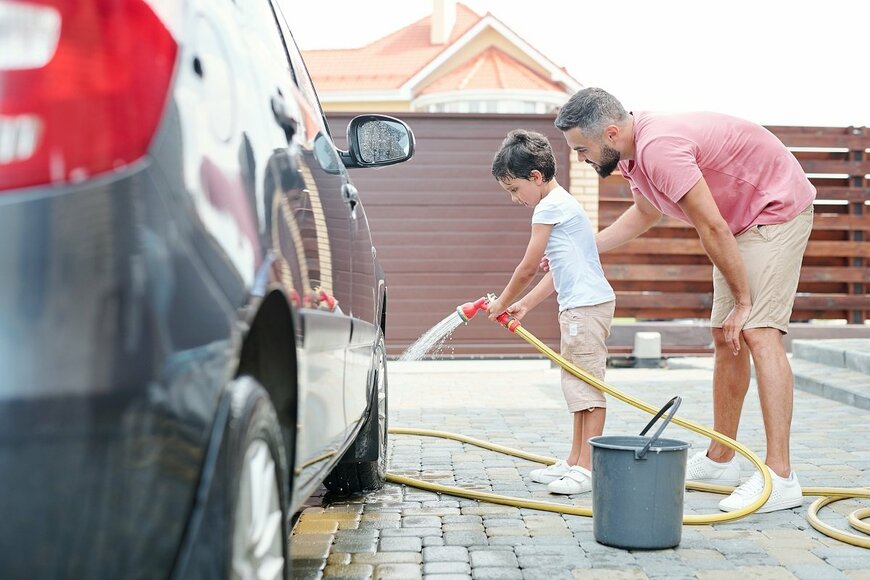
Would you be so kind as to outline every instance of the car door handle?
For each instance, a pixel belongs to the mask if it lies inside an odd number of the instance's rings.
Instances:
[[[352,220],[356,220],[357,216],[356,208],[359,202],[359,195],[356,187],[348,183],[342,184],[342,194],[345,201],[349,206]]]
[[[358,190],[351,184],[342,184],[342,190],[343,196],[345,200],[351,207],[353,209],[359,201],[359,197]]]
[[[288,143],[290,143],[297,129],[297,121],[288,115],[286,105],[282,96],[274,95],[271,98],[271,106],[274,117],[279,126],[284,130]]]

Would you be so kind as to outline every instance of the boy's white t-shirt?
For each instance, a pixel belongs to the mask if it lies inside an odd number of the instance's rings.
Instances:
[[[533,224],[553,225],[545,253],[550,265],[560,311],[583,306],[591,306],[614,300],[616,295],[604,275],[595,241],[595,232],[582,206],[561,186],[550,191],[535,207],[532,219]]]

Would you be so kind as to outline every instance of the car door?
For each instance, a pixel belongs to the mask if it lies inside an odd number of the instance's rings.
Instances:
[[[269,0],[241,0],[237,3],[246,14],[244,31],[262,95],[268,95],[275,129],[283,135],[284,145],[273,150],[264,169],[262,206],[265,226],[274,255],[272,278],[285,288],[298,313],[297,345],[298,403],[296,461],[316,471],[321,463],[336,453],[347,437],[348,424],[344,411],[344,372],[347,347],[351,332],[350,316],[342,309],[350,305],[350,215],[342,196],[343,179],[340,162],[327,138],[321,115],[309,103],[289,61],[276,15]]]
[[[370,396],[368,389],[368,372],[371,365],[373,350],[380,333],[378,303],[385,290],[383,276],[376,262],[376,254],[362,200],[358,199],[355,203],[352,219],[353,233],[351,242],[353,291],[352,304],[352,318],[353,330],[347,356],[348,375],[346,381],[345,409],[350,422],[362,417]],[[353,184],[349,183],[353,195],[362,197]]]

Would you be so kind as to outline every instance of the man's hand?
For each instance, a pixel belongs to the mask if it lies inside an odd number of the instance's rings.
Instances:
[[[539,266],[540,270],[544,272],[549,272],[549,261],[547,257],[545,257],[540,260]]]
[[[740,349],[740,340],[742,330],[749,316],[751,309],[751,304],[735,304],[723,323],[722,329],[726,340],[731,346],[732,354],[736,356]]]
[[[521,320],[526,314],[529,310],[523,303],[522,301],[518,301],[508,307],[507,312],[512,316],[518,320]]]

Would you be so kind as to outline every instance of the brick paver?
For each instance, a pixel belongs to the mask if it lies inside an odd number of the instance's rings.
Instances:
[[[422,578],[625,579],[684,578],[733,580],[738,578],[870,580],[870,551],[837,542],[812,530],[805,518],[809,497],[800,509],[751,516],[733,523],[684,527],[681,544],[673,550],[627,551],[598,544],[594,539],[591,519],[478,502],[389,484],[382,490],[364,497],[327,501],[321,493],[312,498],[294,526],[291,548],[295,578]],[[390,364],[390,424],[453,431],[547,456],[564,457],[569,449],[570,417],[563,404],[558,371],[546,361],[442,361]],[[803,486],[870,486],[870,414],[865,410],[796,391],[792,446],[793,464]],[[499,455],[454,441],[393,435],[390,441],[391,471],[430,481],[514,496],[586,506],[591,505],[590,493],[569,498],[550,495],[544,485],[531,482],[527,474],[538,464]],[[658,407],[677,394],[684,399],[679,415],[708,426],[712,423],[710,366],[699,360],[673,361],[668,369],[608,369],[607,382]],[[739,439],[763,458],[765,439],[754,383],[746,402]],[[648,422],[647,414],[610,399],[605,434],[635,434]],[[686,493],[685,513],[717,513],[718,494]],[[836,528],[851,531],[843,515],[868,502],[850,501],[824,509],[821,517]],[[692,443],[693,451],[707,447],[705,438],[673,425],[665,434]],[[740,459],[746,477],[750,474],[750,462]]]

